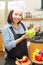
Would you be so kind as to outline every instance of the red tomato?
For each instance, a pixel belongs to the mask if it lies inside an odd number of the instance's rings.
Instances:
[[[43,55],[39,54],[35,56],[35,60],[40,61],[42,61],[42,56]]]
[[[28,57],[27,56],[23,56],[22,61],[23,62],[27,62],[28,61]]]
[[[21,59],[17,59],[18,62],[22,62],[23,63],[28,61],[28,57],[27,56],[23,56],[23,58]]]

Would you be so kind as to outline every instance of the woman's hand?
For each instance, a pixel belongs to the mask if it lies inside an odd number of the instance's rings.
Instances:
[[[25,34],[23,35],[19,38],[15,40],[16,44],[17,44],[23,40],[27,38],[33,38],[29,36],[28,36]]]
[[[28,38],[32,38],[32,36],[27,36],[26,34],[22,35],[21,39],[22,38],[23,39]]]

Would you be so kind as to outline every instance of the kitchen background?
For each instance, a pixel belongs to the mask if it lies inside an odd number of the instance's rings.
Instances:
[[[24,12],[25,12],[23,16],[23,20],[21,21],[26,25],[24,26],[28,27],[30,23],[31,24],[37,25],[37,24],[41,26],[41,30],[43,30],[43,0],[24,0],[26,5],[26,8]],[[0,31],[1,29],[4,25],[5,24],[6,24],[8,12],[9,12],[10,8],[12,5],[13,1],[16,1],[14,0],[0,0]],[[17,0],[17,1],[18,1],[19,0]]]

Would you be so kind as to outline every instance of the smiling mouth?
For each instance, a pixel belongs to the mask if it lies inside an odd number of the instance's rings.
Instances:
[[[19,19],[15,19],[15,21],[19,22],[20,20]]]

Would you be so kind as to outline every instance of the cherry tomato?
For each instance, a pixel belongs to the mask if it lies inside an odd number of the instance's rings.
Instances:
[[[35,57],[35,60],[40,61],[42,61],[42,55],[41,54],[37,54]]]

